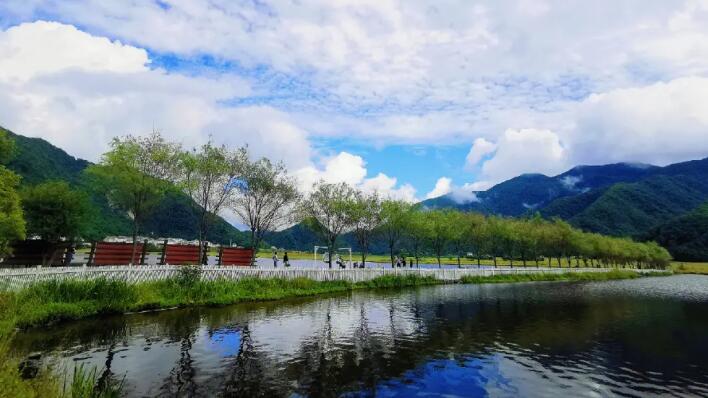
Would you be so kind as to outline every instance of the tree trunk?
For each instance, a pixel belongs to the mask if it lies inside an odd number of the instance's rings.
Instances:
[[[132,236],[132,252],[130,260],[130,265],[135,265],[134,262],[137,250],[137,243],[138,227],[137,216],[135,217],[134,218]]]
[[[255,232],[255,228],[251,228],[251,244],[252,252],[251,265],[254,266],[256,265],[256,261],[257,253],[260,241],[257,237],[256,233]]]
[[[459,253],[458,252],[457,261],[458,268],[461,268],[461,261]]]
[[[390,252],[390,259],[392,268],[395,268],[394,260],[393,249],[393,245],[390,244],[389,246]]]
[[[481,268],[481,257],[479,253],[477,256],[477,264],[478,268]]]

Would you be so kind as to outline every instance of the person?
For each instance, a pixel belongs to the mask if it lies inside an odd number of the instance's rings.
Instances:
[[[402,257],[402,261],[401,263],[403,268],[405,268],[407,265],[405,256]]]
[[[274,251],[273,254],[272,258],[273,260],[274,268],[277,268],[278,262],[278,260],[277,251]]]
[[[75,252],[75,248],[72,246],[70,246],[67,251],[66,253],[65,260],[65,266],[70,266],[73,260]]]
[[[400,258],[397,254],[394,259],[395,263],[395,267],[398,268],[400,268],[401,264]]]
[[[343,265],[343,260],[342,260],[340,255],[338,254],[337,253],[336,260],[336,264],[342,269],[346,268],[345,267],[344,263]]]
[[[283,264],[285,267],[289,267],[290,266],[289,261],[288,253],[286,252],[285,251],[283,258]]]

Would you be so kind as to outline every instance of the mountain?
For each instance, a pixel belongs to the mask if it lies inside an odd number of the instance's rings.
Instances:
[[[708,158],[702,160],[690,161],[653,169],[644,179],[630,183],[624,182],[615,184],[609,187],[592,190],[580,195],[555,201],[540,211],[546,217],[558,216],[567,220],[572,224],[582,229],[611,235],[639,237],[651,229],[688,212],[708,199]]]
[[[42,139],[23,136],[0,127],[5,132],[16,142],[16,156],[7,166],[22,177],[22,185],[35,184],[50,180],[63,180],[69,182],[73,187],[90,192],[83,177],[83,170],[92,163],[72,156]],[[192,200],[182,193],[175,190],[168,193],[164,199],[146,220],[141,234],[149,236],[195,239],[197,235],[197,214],[194,209]],[[89,230],[89,237],[99,239],[108,235],[131,235],[131,223],[127,215],[111,208],[103,196],[93,194],[91,198],[98,213],[92,220]],[[215,222],[207,237],[210,241],[224,243],[245,243],[246,235],[219,217]]]
[[[684,261],[708,261],[708,201],[700,206],[687,214],[674,218],[667,222],[659,226],[654,228],[646,234],[645,238],[653,240],[667,248],[675,260]]]
[[[523,175],[503,182],[486,191],[476,192],[477,201],[461,204],[455,202],[450,195],[423,201],[424,206],[431,208],[454,208],[508,216],[518,216],[533,211],[539,211],[545,218],[559,217],[584,230],[619,236],[639,236],[673,218],[686,213],[708,199],[708,158],[704,159],[679,163],[663,167],[633,163],[623,163],[595,166],[579,166],[559,175],[551,177],[538,174]]]
[[[525,174],[500,183],[486,191],[476,192],[476,200],[465,203],[459,203],[453,200],[452,196],[448,195],[423,201],[423,205],[429,208],[455,208],[467,211],[477,211],[489,214],[496,214],[508,216],[517,216],[546,207],[552,202],[561,198],[578,195],[596,189],[601,189],[618,182],[634,182],[652,173],[659,167],[642,164],[619,163],[601,166],[578,166],[562,174],[553,177],[549,177],[541,174]]]

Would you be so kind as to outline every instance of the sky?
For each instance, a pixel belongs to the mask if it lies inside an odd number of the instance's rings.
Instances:
[[[0,4],[0,125],[24,135],[44,138],[75,156],[97,162],[113,136],[148,133],[154,128],[189,148],[209,140],[233,146],[248,144],[253,156],[282,160],[306,192],[315,181],[343,182],[393,198],[415,201],[447,194],[461,202],[474,200],[474,192],[523,173],[558,174],[576,165],[637,162],[661,165],[708,156],[708,0],[601,0],[589,1],[501,0],[488,1],[346,0],[216,0],[204,1],[182,0],[3,0]]]

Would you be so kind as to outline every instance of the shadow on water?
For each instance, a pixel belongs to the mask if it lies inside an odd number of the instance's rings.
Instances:
[[[127,395],[136,396],[375,396],[409,396],[426,390],[431,395],[465,396],[504,395],[547,396],[588,395],[708,395],[708,277],[678,276],[595,283],[537,283],[486,285],[450,285],[401,290],[364,291],[324,297],[237,305],[219,308],[195,308],[92,319],[24,332],[15,339],[13,348],[24,355],[40,352],[44,361],[70,370],[77,361],[103,368],[102,378],[125,379]]]

